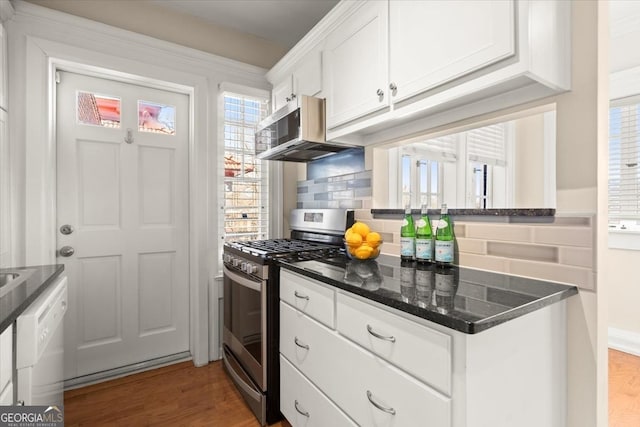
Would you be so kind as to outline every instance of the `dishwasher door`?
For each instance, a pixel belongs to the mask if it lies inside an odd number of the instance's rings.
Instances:
[[[67,277],[61,277],[38,297],[22,315],[17,318],[16,368],[17,372],[17,404],[32,405],[63,406],[64,343],[63,334],[63,318],[66,312],[68,303],[67,284]]]

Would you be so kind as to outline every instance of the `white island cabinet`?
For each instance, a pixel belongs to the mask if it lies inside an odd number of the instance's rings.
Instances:
[[[566,424],[566,324],[565,301],[560,301],[474,334],[463,333],[375,302],[289,270],[281,269],[280,331],[281,411],[294,427],[327,425],[469,427],[560,427]]]

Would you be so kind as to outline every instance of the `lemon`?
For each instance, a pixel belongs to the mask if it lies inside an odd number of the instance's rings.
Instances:
[[[355,222],[351,228],[353,232],[359,234],[362,238],[366,238],[367,235],[370,231],[370,229],[365,223],[361,222]]]
[[[357,258],[362,260],[367,259],[372,255],[374,249],[369,246],[365,244],[363,244],[356,249],[354,254]]]
[[[381,241],[381,237],[379,233],[375,232],[369,232],[366,236],[365,240],[372,248],[376,248],[380,245]]]
[[[357,233],[353,232],[350,232],[345,238],[347,245],[354,248],[358,247],[362,244],[363,240],[361,235]]]
[[[349,235],[353,232],[352,228],[348,228],[345,232],[344,236],[346,241],[346,239],[347,239]]]

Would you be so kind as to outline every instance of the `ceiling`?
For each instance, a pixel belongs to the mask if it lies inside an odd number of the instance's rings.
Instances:
[[[224,26],[266,39],[290,49],[319,21],[337,4],[339,0],[149,0],[160,7],[178,11],[195,16],[212,24]]]

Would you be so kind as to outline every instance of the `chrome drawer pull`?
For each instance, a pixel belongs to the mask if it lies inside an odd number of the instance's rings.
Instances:
[[[295,399],[294,404],[295,408],[297,412],[306,417],[308,417],[310,416],[309,412],[305,411],[302,411],[298,406],[298,401],[296,400]]]
[[[395,409],[391,408],[387,408],[381,405],[374,400],[373,397],[372,393],[368,390],[367,391],[367,397],[371,404],[374,406],[378,409],[389,414],[393,415],[397,414],[396,413]]]
[[[297,337],[294,337],[294,341],[297,346],[306,350],[308,350],[310,349],[309,345],[305,344],[300,342]]]
[[[397,339],[393,336],[384,336],[379,334],[374,331],[372,327],[368,324],[367,325],[367,329],[370,334],[379,339],[388,341],[393,342],[397,341],[395,340]]]
[[[295,298],[296,297],[302,299],[309,300],[309,296],[300,294],[296,291],[294,291]]]

